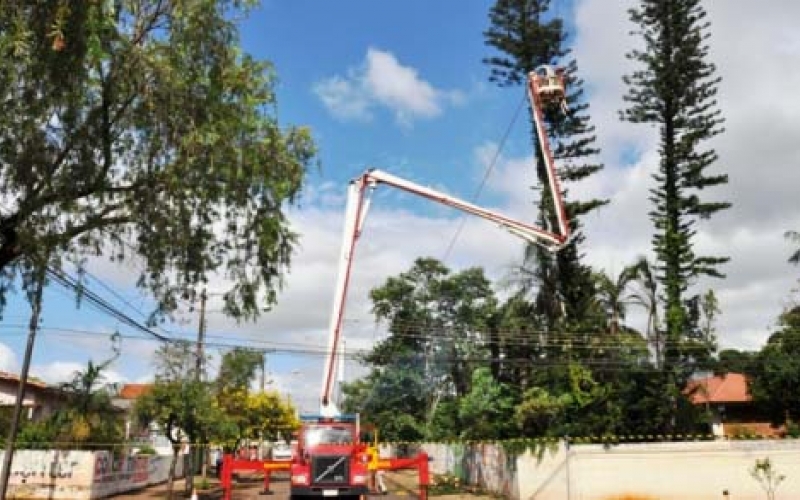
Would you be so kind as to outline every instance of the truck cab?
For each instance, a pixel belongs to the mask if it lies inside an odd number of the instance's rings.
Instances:
[[[369,455],[366,444],[360,442],[358,416],[343,415],[338,417],[325,417],[317,416],[301,417],[302,424],[298,436],[297,451],[291,466],[291,498],[318,497],[335,497],[353,499],[369,493]]]

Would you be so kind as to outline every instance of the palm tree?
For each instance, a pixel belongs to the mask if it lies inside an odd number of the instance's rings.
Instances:
[[[658,310],[660,303],[658,292],[658,283],[655,270],[653,266],[647,258],[643,256],[638,258],[635,264],[630,267],[634,269],[634,280],[637,286],[632,295],[633,303],[642,307],[647,311],[647,317],[646,338],[653,343],[655,351],[656,365],[660,367],[662,352],[662,341],[660,337],[660,328]]]
[[[634,265],[625,268],[614,278],[603,272],[598,272],[594,273],[594,278],[597,296],[596,299],[601,308],[604,310],[608,318],[609,333],[614,336],[619,332],[621,321],[624,320],[626,313],[626,306],[631,303],[635,302],[636,296],[628,292],[629,285],[637,278],[637,267]]]
[[[89,360],[85,371],[76,371],[72,380],[61,385],[61,389],[66,397],[67,406],[62,410],[57,418],[60,422],[60,439],[67,441],[88,443],[93,442],[111,443],[122,439],[122,427],[118,412],[113,408],[112,397],[116,389],[115,384],[106,384],[104,372],[112,360],[99,364],[95,364]]]

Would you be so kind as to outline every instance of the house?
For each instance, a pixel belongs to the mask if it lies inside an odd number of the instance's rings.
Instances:
[[[26,383],[24,398],[22,403],[23,409],[23,418],[35,421],[41,420],[52,414],[63,405],[64,397],[59,388],[50,386],[43,382],[34,378],[29,378]],[[19,375],[4,371],[0,371],[0,407],[15,407],[20,381]]]
[[[739,373],[729,373],[721,375],[709,376],[692,380],[688,383],[685,391],[691,402],[695,405],[703,405],[710,411],[712,432],[716,438],[724,438],[750,436],[777,436],[782,435],[782,430],[771,426],[768,419],[753,401],[749,390],[746,376]]]
[[[158,455],[172,455],[172,445],[157,424],[151,423],[149,427],[141,428],[136,428],[135,418],[133,411],[136,400],[152,388],[152,384],[143,384],[129,383],[121,386],[118,394],[114,401],[114,405],[126,414],[125,418],[126,440],[128,440],[152,447]]]

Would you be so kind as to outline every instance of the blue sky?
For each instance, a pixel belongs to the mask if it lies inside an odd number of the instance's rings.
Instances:
[[[477,202],[525,220],[536,220],[531,205],[532,163],[526,110],[512,121],[524,94],[522,89],[501,89],[488,82],[488,68],[480,61],[491,53],[483,43],[490,0],[339,1],[286,0],[265,2],[243,26],[243,48],[257,57],[273,61],[278,76],[277,107],[282,124],[309,125],[320,148],[320,168],[310,171],[304,195],[288,213],[302,240],[278,306],[255,323],[239,325],[222,317],[213,295],[209,302],[209,335],[212,342],[315,351],[324,348],[338,254],[347,181],[371,166],[471,201],[508,126],[515,125]],[[712,57],[723,79],[718,97],[728,131],[713,142],[720,156],[717,168],[730,174],[730,184],[717,194],[733,202],[735,208],[699,226],[699,251],[732,256],[727,280],[698,284],[698,288],[715,287],[723,309],[718,328],[722,347],[759,348],[797,283],[798,270],[785,263],[791,248],[781,235],[788,229],[800,229],[800,211],[795,192],[800,182],[800,146],[795,138],[800,125],[800,38],[793,23],[800,17],[800,3],[783,0],[767,11],[745,0],[710,3]],[[624,90],[620,77],[632,68],[623,55],[633,42],[625,11],[633,1],[580,0],[554,3],[573,29],[570,41],[587,88],[605,171],[571,190],[571,195],[611,197],[612,205],[586,219],[586,262],[613,273],[649,250],[651,226],[647,218],[650,177],[656,164],[654,129],[618,122]],[[462,218],[449,210],[382,187],[377,194],[357,256],[345,331],[348,349],[367,348],[384,333],[369,316],[368,290],[407,268],[420,254],[442,258]],[[106,336],[118,327],[126,336],[139,334],[86,307],[76,310],[74,299],[56,287],[47,292],[42,331],[36,345],[32,374],[56,383],[91,358],[98,362],[110,354]],[[520,257],[523,243],[483,221],[463,218],[465,226],[445,263],[454,269],[479,264],[498,281]],[[314,409],[323,361],[320,356],[276,352],[268,355],[272,386],[288,392],[306,409]],[[138,320],[150,302],[132,287],[138,267],[120,268],[100,260],[91,264],[89,286]],[[9,305],[0,328],[0,371],[20,369],[28,309],[18,297]],[[145,382],[152,375],[151,355],[156,342],[125,337],[122,356],[111,367],[111,380]],[[186,312],[179,321],[164,328],[191,338],[197,330],[197,312]],[[759,75],[759,90],[752,89],[753,73]],[[741,31],[742,19],[749,19],[748,30]],[[347,374],[358,373],[356,366],[347,366]],[[56,326],[82,332],[55,331]],[[640,321],[635,310],[629,320]]]

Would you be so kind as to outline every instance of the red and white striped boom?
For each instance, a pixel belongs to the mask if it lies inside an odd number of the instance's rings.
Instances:
[[[569,223],[563,201],[545,128],[542,107],[555,103],[566,111],[563,74],[548,67],[541,67],[529,75],[528,92],[537,133],[547,168],[548,184],[554,205],[558,226],[556,232],[519,221],[494,211],[486,209],[430,188],[424,187],[379,170],[370,170],[351,181],[348,191],[343,239],[332,313],[329,326],[329,340],[322,385],[320,414],[327,417],[336,417],[340,412],[332,400],[337,359],[341,354],[339,350],[346,301],[356,245],[361,233],[370,202],[370,193],[380,184],[385,184],[494,222],[513,234],[531,243],[541,245],[552,250],[558,250],[566,244],[570,235]]]

